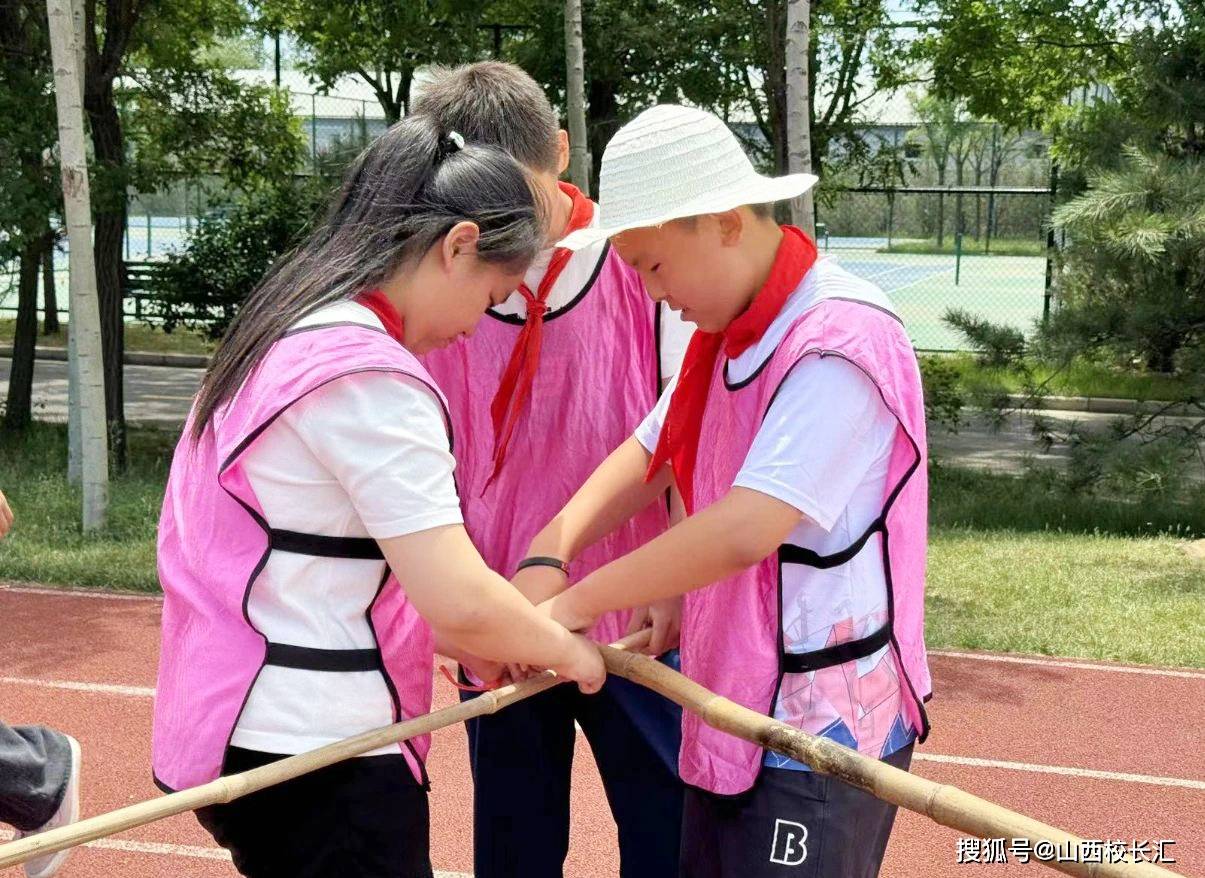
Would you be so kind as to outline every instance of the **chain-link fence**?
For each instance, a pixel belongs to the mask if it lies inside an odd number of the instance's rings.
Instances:
[[[888,294],[903,319],[915,345],[922,350],[957,350],[965,347],[965,340],[942,320],[948,309],[958,308],[987,319],[1029,331],[1045,312],[1047,289],[1047,222],[1050,211],[1050,190],[1043,188],[972,188],[854,189],[818,194],[816,210],[818,247],[853,273],[873,282]]]
[[[305,158],[298,173],[338,175],[348,160],[387,128],[387,121],[381,105],[374,100],[293,90],[289,92],[293,113],[298,118],[305,143]],[[175,184],[155,193],[129,193],[127,229],[123,246],[124,260],[136,264],[161,260],[169,253],[182,249],[197,220],[219,202],[221,181],[216,178],[204,178]],[[15,316],[17,300],[17,267],[14,263],[0,265],[0,319]],[[55,287],[59,314],[65,318],[68,304],[66,239],[58,243],[54,260]],[[131,296],[124,305],[128,317],[138,319],[143,317],[137,296]],[[38,305],[39,313],[44,309],[45,296],[40,280]]]
[[[965,340],[941,319],[949,308],[957,308],[1028,331],[1045,311],[1047,287],[1046,225],[1050,210],[1050,191],[1045,188],[926,187],[901,189],[867,188],[818,192],[817,231],[821,251],[885,290],[893,300],[919,349],[954,350],[965,347]],[[291,91],[291,103],[306,140],[306,158],[298,173],[338,176],[344,164],[387,127],[386,115],[376,100]],[[153,194],[131,193],[123,256],[131,264],[157,261],[184,246],[197,220],[222,201],[217,178],[184,182]],[[16,265],[0,266],[0,316],[11,316],[16,306]],[[61,242],[54,262],[59,309],[64,312],[68,302],[65,242]],[[130,318],[142,317],[136,296],[125,304]]]

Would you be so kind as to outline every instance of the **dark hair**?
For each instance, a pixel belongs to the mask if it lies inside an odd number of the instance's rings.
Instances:
[[[524,165],[534,170],[557,173],[559,120],[541,87],[520,66],[496,61],[486,61],[453,68],[437,67],[431,70],[431,79],[421,87],[414,104],[414,112],[429,115],[442,127],[459,131],[470,141],[494,145],[503,149]]]
[[[492,146],[468,143],[427,117],[411,116],[392,126],[364,150],[352,164],[325,220],[293,251],[279,259],[247,298],[215,355],[197,397],[192,428],[194,438],[199,438],[217,408],[230,399],[269,349],[296,321],[333,302],[349,299],[380,284],[404,264],[418,260],[459,222],[468,221],[479,226],[478,257],[491,262],[525,267],[545,244],[545,212],[525,170],[502,150]]]

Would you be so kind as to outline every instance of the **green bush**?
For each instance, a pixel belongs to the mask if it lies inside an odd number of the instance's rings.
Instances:
[[[1054,225],[1067,233],[1070,241],[1058,283],[1059,307],[1044,334],[1047,343],[1068,350],[1103,349],[1140,358],[1151,370],[1170,374],[1198,362],[1191,350],[1205,344],[1205,162],[1146,153],[1130,147],[1122,168],[1089,174],[1087,192],[1055,210]]]
[[[221,338],[243,302],[276,260],[297,244],[328,196],[328,185],[319,178],[295,177],[280,185],[260,187],[242,195],[223,210],[200,219],[183,252],[171,255],[153,277],[147,317],[170,333],[177,325],[203,333],[211,339]]]
[[[919,357],[919,364],[923,383],[925,412],[926,419],[930,426],[939,425],[951,430],[956,430],[962,421],[961,412],[966,402],[963,391],[960,372],[956,365],[947,358],[931,356]]]
[[[943,321],[961,333],[975,352],[980,365],[986,367],[1006,368],[1018,365],[1024,356],[1026,344],[1024,334],[1015,328],[976,317],[963,309],[951,308],[944,313]]]

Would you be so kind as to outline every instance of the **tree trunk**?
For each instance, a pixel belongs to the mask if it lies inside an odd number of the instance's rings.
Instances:
[[[46,244],[42,259],[44,316],[43,333],[47,335],[58,333],[61,328],[59,319],[55,270],[56,244],[56,233],[48,228],[46,235]]]
[[[768,0],[766,7],[766,26],[768,67],[764,70],[767,111],[767,116],[772,135],[770,144],[774,171],[779,175],[787,173],[788,164],[787,127],[786,50],[785,48],[786,21],[782,5],[783,0]]]
[[[3,425],[6,430],[20,431],[28,427],[32,419],[32,389],[37,331],[37,291],[43,246],[40,237],[30,235],[25,237],[19,260],[18,306],[13,342],[13,350]]]
[[[119,470],[124,469],[127,461],[123,381],[124,333],[123,297],[124,269],[122,249],[126,217],[126,203],[124,185],[125,160],[122,129],[111,81],[93,88],[89,81],[85,99],[91,123],[92,139],[96,161],[107,169],[117,187],[100,200],[95,211],[95,272],[100,313],[105,383],[106,419],[114,462]]]
[[[564,9],[567,76],[567,109],[570,149],[569,177],[571,182],[586,194],[590,194],[590,174],[586,132],[584,58],[581,0],[566,0]]]
[[[401,72],[399,87],[394,114],[391,123],[398,121],[402,115],[408,116],[410,112],[410,103],[414,72],[413,68],[408,67]]]
[[[90,220],[90,195],[81,98],[78,32],[74,24],[71,0],[47,0],[58,120],[65,219],[69,239],[71,282],[71,336],[76,356],[75,370],[79,377],[78,399],[82,454],[83,508],[83,530],[88,533],[104,527],[108,503],[108,458],[104,417],[103,364],[97,289]]]
[[[615,97],[620,87],[615,83],[592,77],[588,86],[588,101],[589,117],[592,121],[592,125],[588,127],[587,132],[591,170],[591,191],[597,192],[602,155],[608,142],[620,126],[618,102]]]
[[[810,0],[788,0],[786,17],[785,56],[785,80],[787,107],[788,173],[812,173],[810,96],[809,77],[809,28]],[[801,228],[810,236],[816,237],[813,194],[809,191],[790,201],[792,223]]]

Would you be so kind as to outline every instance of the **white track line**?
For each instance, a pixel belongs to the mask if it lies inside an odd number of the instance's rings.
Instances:
[[[1002,663],[1007,663],[1067,669],[1100,671],[1193,679],[1205,682],[1205,673],[1189,670],[1178,670],[1150,667],[1103,664],[1085,662],[1050,660],[1000,654],[987,654],[940,650],[931,650],[928,655],[943,657]]]
[[[914,760],[974,767],[995,768],[1018,771],[1088,778],[1163,786],[1205,790],[1205,781],[1185,778],[1168,777],[1088,769],[1066,766],[1057,766],[928,753],[915,753]],[[0,677],[0,684],[21,685],[44,688],[64,689],[143,698],[153,697],[153,688],[8,677]],[[575,723],[578,733],[582,730]]]
[[[227,861],[231,859],[229,852],[221,848],[151,842],[143,842],[114,838],[105,838],[86,843],[84,847],[99,849],[213,860]],[[435,878],[472,878],[471,874],[458,872],[434,871]],[[14,833],[10,830],[0,829],[0,841],[12,840]]]
[[[74,588],[56,588],[7,585],[0,583],[0,593],[44,595],[48,596],[69,597],[81,597],[95,599],[135,601],[145,601],[162,602],[162,595],[117,592]]]
[[[135,697],[149,698],[154,696],[155,688],[69,681],[45,680],[41,679],[0,676],[0,684],[30,686],[35,687],[90,692]]]
[[[1112,772],[1061,766],[1054,766],[925,753],[914,753],[914,760],[919,761],[987,768],[996,768],[1034,773],[1052,774],[1106,780],[1148,784],[1167,787],[1180,787],[1205,791],[1205,781],[1184,778],[1153,776],[1140,774]]]

